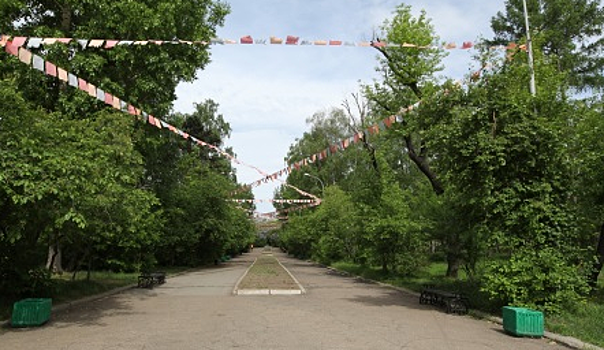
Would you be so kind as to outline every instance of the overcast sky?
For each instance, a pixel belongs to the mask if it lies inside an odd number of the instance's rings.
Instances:
[[[305,120],[316,112],[340,106],[342,101],[358,90],[359,82],[367,83],[375,79],[376,53],[374,49],[365,47],[246,45],[213,45],[211,49],[212,62],[201,72],[194,83],[181,84],[177,89],[176,112],[193,112],[193,104],[210,98],[220,104],[219,111],[231,125],[232,133],[226,144],[232,147],[240,160],[270,173],[285,168],[284,160],[290,145],[308,129]],[[255,39],[268,39],[272,36],[283,38],[292,35],[309,40],[337,40],[358,42],[371,40],[372,34],[392,13],[400,1],[384,0],[230,0],[231,12],[226,19],[225,26],[218,29],[218,37],[236,40],[248,34]],[[416,15],[422,8],[426,11],[442,41],[453,42],[474,41],[480,37],[491,37],[490,18],[504,9],[504,0],[437,0],[427,1],[407,0],[406,4],[411,5]],[[444,76],[460,80],[470,69],[473,50],[449,50],[449,56],[445,61]],[[239,183],[251,183],[263,177],[249,168],[238,166],[237,171]],[[270,199],[279,182],[254,188],[255,199]],[[257,204],[258,212],[269,212],[274,210],[270,204]]]

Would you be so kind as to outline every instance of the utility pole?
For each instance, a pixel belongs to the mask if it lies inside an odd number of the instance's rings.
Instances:
[[[319,177],[312,175],[308,173],[304,173],[303,175],[318,180],[321,185],[321,192],[323,196],[324,188],[325,187],[323,182]]]
[[[534,65],[532,45],[531,35],[530,34],[529,19],[526,0],[523,0],[523,5],[525,21],[527,41],[527,46],[530,76],[530,92],[532,96],[536,96],[535,76]]]

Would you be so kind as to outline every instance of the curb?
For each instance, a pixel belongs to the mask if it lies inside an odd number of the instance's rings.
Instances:
[[[296,284],[298,286],[300,293],[290,293],[293,294],[305,294],[306,292],[306,291],[302,285],[299,282],[287,268],[282,264],[280,260],[276,259],[279,264],[288,274]]]
[[[301,290],[292,289],[290,290],[281,290],[261,289],[239,289],[241,290],[237,290],[233,293],[236,295],[253,295],[251,296],[258,295],[299,295],[303,294]]]
[[[604,349],[595,345],[587,343],[573,337],[560,335],[552,332],[544,331],[544,335],[543,337],[570,348],[580,350],[604,350]],[[330,266],[323,266],[327,269],[338,273],[344,276],[353,277],[358,280],[370,282],[414,296],[419,298],[420,293],[408,289],[377,281],[364,278],[363,277],[354,275],[345,271],[342,271]],[[498,324],[503,326],[503,319],[500,317],[493,316],[477,310],[472,310],[472,316]]]
[[[294,289],[239,289],[240,284],[257,261],[257,257],[252,264],[248,267],[244,273],[239,279],[235,285],[232,292],[233,295],[299,295],[304,294],[307,292],[299,282],[291,273],[279,260],[280,259],[275,258],[278,263],[287,273],[294,282],[295,282],[299,289],[298,290]]]
[[[257,260],[257,258],[255,258],[253,263],[249,266],[243,274],[238,280],[235,285],[232,292],[233,295],[239,295],[239,290],[238,288],[240,284],[247,275],[251,268],[253,267]]]

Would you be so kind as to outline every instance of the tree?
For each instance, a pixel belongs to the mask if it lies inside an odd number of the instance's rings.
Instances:
[[[419,224],[425,220],[413,214],[411,207],[413,200],[409,192],[401,189],[399,184],[395,181],[393,172],[378,152],[378,163],[380,167],[380,199],[376,206],[369,210],[369,215],[363,219],[367,226],[367,239],[374,253],[373,258],[382,266],[382,272],[397,271],[409,276],[417,271],[426,255],[426,240],[423,236],[423,224]]]
[[[23,36],[42,37],[102,38],[128,40],[209,40],[215,36],[215,28],[223,24],[230,7],[219,1],[207,0],[195,1],[189,0],[141,2],[137,1],[83,1],[63,0],[59,1],[27,0],[6,9],[6,17],[1,18],[8,29],[5,33]],[[153,45],[119,46],[109,50],[82,49],[77,42],[68,47],[61,44],[44,47],[44,56],[101,88],[155,115],[167,115],[175,98],[175,88],[179,82],[193,80],[198,69],[203,68],[209,61],[209,53],[206,47],[187,45]],[[72,110],[86,111],[85,106],[71,106]],[[57,94],[55,89],[46,91]],[[46,94],[37,96],[43,98]]]
[[[604,11],[599,0],[528,0],[527,5],[531,27],[540,51],[551,58],[561,72],[570,72],[569,79],[571,86],[580,90],[585,90],[591,88],[601,89],[604,85],[602,70],[604,66],[604,58],[601,54],[604,42],[601,38],[604,27]],[[506,0],[505,5],[505,12],[499,12],[491,21],[491,27],[495,33],[495,37],[492,43],[503,44],[510,42],[522,42],[526,36],[526,31],[522,0]]]
[[[428,49],[380,46],[379,42],[382,37],[386,42],[399,44],[412,43],[422,46],[430,46],[438,41],[433,27],[423,10],[418,18],[414,18],[411,13],[411,7],[407,5],[401,5],[396,8],[393,20],[386,20],[381,28],[381,32],[374,43],[381,56],[377,70],[382,74],[383,82],[376,82],[371,86],[367,86],[365,92],[368,99],[372,103],[371,108],[377,115],[386,116],[398,113],[401,109],[413,104],[427,96],[433,88],[434,74],[442,69],[441,62],[446,53],[437,48],[426,48]],[[404,141],[404,151],[431,183],[435,193],[442,194],[445,190],[438,176],[430,167],[430,153],[421,134],[428,126],[420,120],[406,119],[401,135]]]
[[[594,233],[593,238],[588,242],[595,247],[593,251],[596,258],[593,271],[590,275],[589,281],[592,288],[597,286],[598,277],[604,265],[604,188],[601,180],[604,157],[604,143],[601,136],[601,131],[604,127],[602,120],[602,108],[599,102],[594,103],[583,103],[578,106],[578,110],[575,115],[574,128],[576,135],[571,147],[572,152],[578,156],[575,169],[576,177],[574,192],[577,200],[579,215],[578,223],[582,231],[588,233]]]
[[[567,97],[565,78],[537,52],[536,66],[538,83],[549,88],[541,90],[533,97],[528,90],[528,71],[524,52],[490,72],[484,72],[480,81],[463,88],[450,85],[447,91],[426,102],[418,112],[433,124],[428,137],[430,146],[436,156],[435,166],[446,180],[450,190],[456,193],[466,216],[479,226],[472,230],[485,239],[491,252],[498,252],[506,256],[505,260],[494,260],[484,278],[484,289],[500,302],[536,306],[555,312],[564,302],[580,299],[585,291],[585,263],[584,246],[577,244],[584,240],[576,225],[573,209],[568,199],[572,192],[573,164],[566,135],[572,135],[571,126],[576,110],[575,103]],[[539,283],[530,283],[531,276],[537,276]],[[532,260],[533,268],[526,268]]]
[[[57,265],[60,247],[69,266],[76,271],[82,266],[129,270],[150,267],[155,263],[153,253],[158,241],[167,237],[164,223],[175,218],[173,207],[163,207],[187,197],[186,191],[215,191],[208,197],[190,199],[189,209],[205,203],[215,210],[204,216],[206,220],[200,234],[215,244],[208,246],[212,255],[233,249],[246,239],[247,232],[231,232],[224,222],[236,220],[236,228],[247,230],[248,223],[223,199],[234,187],[234,172],[223,158],[215,157],[211,164],[221,169],[218,173],[191,159],[186,142],[109,108],[85,93],[23,65],[17,59],[1,52],[0,87],[7,97],[1,101],[4,113],[0,115],[0,141],[3,148],[0,157],[0,208],[3,214],[0,219],[2,252],[3,273],[23,275],[41,263],[39,251],[44,246],[56,247],[50,257],[50,265]],[[118,1],[27,0],[0,3],[0,24],[4,33],[16,36],[95,38],[133,40],[210,40],[228,12],[228,6],[219,1],[194,1],[188,0],[144,2]],[[175,87],[180,82],[194,79],[197,71],[209,62],[208,48],[197,45],[153,45],[119,46],[110,50],[85,48],[75,41],[70,44],[45,45],[32,51],[105,90],[154,115],[165,116],[170,110],[175,97]],[[219,119],[225,127],[218,132],[219,138],[228,132],[228,124]],[[14,254],[26,252],[32,253],[18,260]],[[183,170],[184,175],[175,174],[176,170]],[[180,118],[174,115],[173,120],[177,124]]]

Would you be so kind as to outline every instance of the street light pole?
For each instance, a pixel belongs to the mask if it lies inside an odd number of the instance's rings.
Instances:
[[[526,0],[523,0],[523,6],[525,22],[526,29],[527,43],[528,58],[529,62],[530,78],[530,92],[532,96],[536,96],[535,75],[533,57],[532,42],[530,33],[529,20]]]
[[[314,179],[318,180],[321,185],[321,192],[323,195],[324,189],[324,184],[322,180],[318,177],[310,174],[308,173],[304,173],[304,176],[310,177]]]

